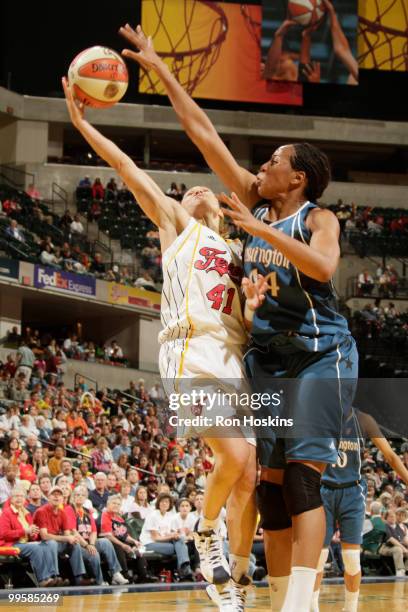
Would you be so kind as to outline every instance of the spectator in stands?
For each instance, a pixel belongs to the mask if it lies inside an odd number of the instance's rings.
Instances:
[[[73,491],[71,497],[71,505],[66,508],[66,512],[70,526],[71,532],[77,538],[82,550],[82,555],[85,561],[91,566],[92,572],[96,580],[96,584],[104,584],[101,566],[101,555],[106,561],[110,572],[112,576],[112,584],[117,584],[122,585],[130,582],[121,575],[121,568],[112,543],[106,538],[97,538],[97,531],[96,524],[91,512],[84,506],[88,496],[86,487],[82,486],[78,486]]]
[[[22,340],[18,349],[16,357],[17,370],[16,371],[15,377],[18,378],[20,374],[24,375],[26,383],[28,384],[31,378],[32,371],[35,359],[35,355],[31,349],[24,340]]]
[[[54,477],[61,473],[61,463],[65,455],[65,451],[63,445],[57,445],[54,450],[54,455],[49,460],[48,464],[48,468],[52,477]]]
[[[398,524],[396,518],[396,514],[394,510],[388,510],[385,514],[386,526],[385,524],[386,534],[385,542],[380,549],[380,554],[384,556],[392,556],[393,558],[397,577],[405,576],[406,570],[408,570],[408,539],[405,532]]]
[[[137,278],[134,284],[137,287],[153,291],[157,291],[154,279],[148,271],[142,271],[142,272],[141,276]]]
[[[170,186],[166,191],[166,195],[175,199],[178,200],[180,195],[180,191],[176,183],[174,182],[172,182]]]
[[[148,515],[155,511],[154,510],[148,501],[148,492],[146,486],[140,485],[137,490],[135,494],[134,501],[130,506],[128,513],[138,513],[140,517],[144,520],[146,519]]]
[[[96,275],[96,276],[101,277],[105,274],[105,265],[102,260],[102,255],[98,252],[96,252],[93,261],[91,262],[90,271],[91,272]]]
[[[124,520],[120,513],[121,499],[120,495],[111,495],[108,500],[106,510],[102,513],[101,524],[101,536],[107,538],[113,545],[124,574],[128,575],[128,559],[134,559],[136,567],[137,577],[133,582],[150,582],[156,580],[148,574],[146,561],[139,552],[140,542],[130,536],[128,529]]]
[[[112,177],[108,182],[105,188],[106,199],[109,199],[109,197],[115,199],[117,195],[118,191],[118,187],[116,181],[114,177]]]
[[[7,331],[7,338],[6,342],[12,344],[18,343],[21,339],[21,335],[18,330],[18,326],[13,326],[12,329]],[[13,357],[12,355],[8,355],[6,360],[9,360],[9,357]],[[14,374],[13,372],[12,376],[13,378]]]
[[[49,502],[48,501],[47,498],[43,497],[41,490],[38,484],[35,482],[31,484],[31,485],[28,491],[26,508],[31,515],[33,515],[37,509]]]
[[[4,475],[0,480],[0,507],[10,496],[12,491],[19,482],[17,478],[19,471],[17,465],[10,464],[5,468]],[[17,458],[20,454],[18,452]]]
[[[134,496],[131,495],[131,484],[126,480],[121,480],[119,484],[119,492],[121,499],[120,513],[124,516],[128,514],[132,510],[130,510],[134,505]]]
[[[358,284],[359,294],[364,295],[370,295],[374,287],[374,281],[372,275],[366,269],[358,275]]]
[[[73,216],[69,209],[66,209],[64,213],[61,217],[59,222],[60,226],[63,230],[69,230],[71,224],[74,220]]]
[[[6,235],[7,235],[16,240],[20,242],[25,243],[26,241],[23,231],[18,227],[18,223],[15,219],[11,219],[9,227],[6,230]]]
[[[57,268],[61,267],[58,264],[58,260],[55,255],[52,251],[51,247],[49,244],[45,244],[43,249],[40,255],[40,259],[41,263],[45,266],[57,267]]]
[[[70,230],[73,237],[78,236],[82,236],[84,233],[84,229],[83,225],[80,220],[79,214],[75,214],[77,215],[74,215],[74,219],[70,226]]]
[[[69,556],[69,560],[74,577],[75,583],[80,586],[84,586],[96,583],[94,579],[86,578],[86,571],[84,563],[80,544],[77,536],[71,534],[70,524],[66,515],[65,511],[60,508],[63,501],[63,489],[57,485],[51,488],[49,495],[49,502],[37,510],[34,515],[33,520],[34,524],[39,527],[40,536],[43,541],[56,541],[59,553],[68,552]]]
[[[140,540],[145,545],[147,550],[151,550],[162,554],[169,555],[177,554],[177,564],[180,577],[184,580],[191,580],[193,579],[188,550],[184,539],[180,538],[179,534],[172,530],[172,522],[174,515],[171,511],[173,507],[173,500],[170,494],[164,493],[157,497],[155,506],[156,511],[148,515],[142,529]]]
[[[6,214],[7,216],[12,217],[17,214],[21,212],[21,207],[19,203],[10,197],[9,199],[4,200],[2,204],[2,212]]]
[[[102,512],[106,505],[109,495],[107,488],[107,475],[103,472],[97,472],[94,477],[95,488],[89,494],[89,498],[93,506],[98,512]]]
[[[53,542],[38,542],[39,527],[34,524],[30,512],[24,507],[25,497],[24,489],[14,488],[10,496],[10,505],[4,509],[0,517],[0,546],[12,546],[19,549],[21,558],[28,558],[41,588],[56,586],[66,586],[70,582],[60,579],[57,560],[57,545]]]
[[[105,191],[100,179],[101,178],[95,178],[95,180],[92,186],[92,196],[94,200],[103,200]]]
[[[82,187],[91,188],[92,186],[92,184],[89,176],[87,175],[79,181],[78,187]]]
[[[113,340],[105,355],[105,358],[110,360],[114,362],[117,361],[122,361],[124,357],[122,348],[121,348],[116,340]]]

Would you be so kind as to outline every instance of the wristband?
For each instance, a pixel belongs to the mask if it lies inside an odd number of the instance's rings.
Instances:
[[[249,321],[251,323],[254,317],[255,311],[249,308],[246,302],[245,304],[244,315],[245,319]]]

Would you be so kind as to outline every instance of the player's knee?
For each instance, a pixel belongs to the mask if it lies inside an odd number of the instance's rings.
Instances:
[[[323,573],[325,565],[327,561],[329,554],[329,549],[327,548],[323,548],[320,554],[317,567],[317,573]]]
[[[355,576],[361,572],[360,550],[356,549],[342,549],[342,555],[345,573],[351,576]]]
[[[261,481],[256,491],[257,503],[258,509],[261,517],[260,526],[265,530],[276,531],[290,528],[292,524],[291,518],[287,510],[284,499],[281,485],[265,481]]]
[[[283,495],[289,515],[294,516],[316,509],[322,506],[322,501],[320,492],[321,480],[321,474],[309,466],[301,463],[293,462],[288,464],[285,470],[283,484]]]

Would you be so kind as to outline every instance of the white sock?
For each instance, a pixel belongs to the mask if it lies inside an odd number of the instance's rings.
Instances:
[[[233,579],[238,583],[242,576],[248,574],[249,562],[249,557],[246,557],[235,555],[231,553],[229,555],[229,564],[231,571],[231,575]]]
[[[345,604],[344,611],[347,612],[357,612],[358,608],[359,591],[353,592],[348,591],[346,587],[345,592]]]
[[[284,604],[282,608],[281,612],[310,612],[317,570],[313,568],[303,567],[292,567],[291,575],[288,589]]]
[[[280,612],[285,598],[288,587],[289,581],[290,576],[276,577],[268,576],[269,589],[271,604],[271,608],[272,612]]]
[[[312,604],[310,608],[310,612],[319,612],[319,603],[320,589],[316,591],[314,591],[312,598]]]
[[[204,517],[201,517],[199,523],[198,528],[198,532],[200,533],[206,531],[214,530],[215,531],[217,527],[219,522],[219,518],[217,518],[213,520],[208,519]]]

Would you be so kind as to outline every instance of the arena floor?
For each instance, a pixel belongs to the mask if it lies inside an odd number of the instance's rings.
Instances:
[[[79,594],[77,589],[67,589],[63,594],[63,600],[59,606],[48,605],[45,609],[57,612],[111,612],[156,611],[165,612],[169,611],[180,612],[213,612],[217,609],[207,598],[205,591],[201,588],[191,588],[187,590],[181,585],[161,585],[154,590],[150,588],[101,588],[96,594],[94,589],[83,589]],[[400,579],[392,581],[372,579],[362,584],[360,600],[359,612],[371,612],[375,611],[404,612],[408,609],[408,579]],[[320,611],[325,612],[331,610],[338,611],[342,610],[343,596],[343,588],[341,584],[326,583],[322,588]],[[270,611],[268,589],[264,587],[258,587],[249,594],[247,609],[262,612]],[[18,611],[38,610],[38,606],[27,605],[7,604],[7,591],[2,591],[0,595],[0,608],[8,607],[13,610]]]

